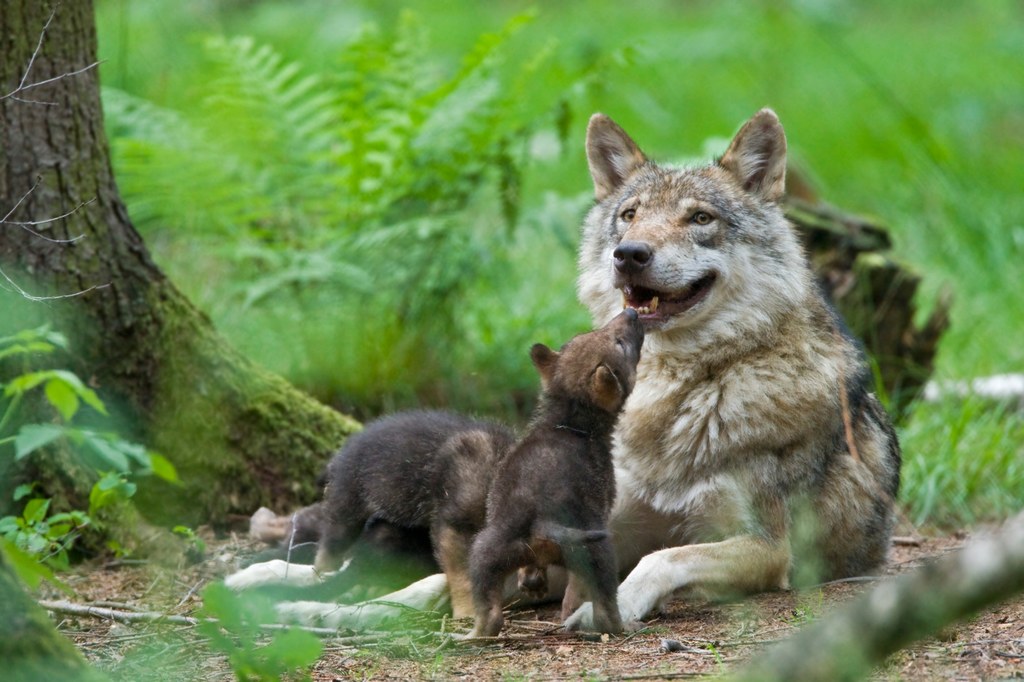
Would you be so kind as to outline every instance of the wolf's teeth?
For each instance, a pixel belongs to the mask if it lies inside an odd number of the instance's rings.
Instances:
[[[650,307],[650,312],[652,313],[656,312],[658,307],[659,301],[659,297],[655,296],[652,299]]]
[[[637,312],[641,314],[648,314],[652,311],[651,310],[650,308],[646,306],[641,306],[643,307],[637,308]]]

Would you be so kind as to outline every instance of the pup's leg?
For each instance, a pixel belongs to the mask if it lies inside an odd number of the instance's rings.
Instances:
[[[578,582],[583,584],[593,603],[593,630],[615,634],[623,630],[616,598],[617,578],[614,553],[610,540],[606,539],[568,547],[564,549],[566,564],[573,577],[569,584]],[[563,600],[563,613],[566,606]]]
[[[561,606],[561,611],[560,616],[563,622],[567,620],[589,597],[586,593],[585,587],[581,580],[576,573],[570,573]]]
[[[435,557],[447,577],[454,619],[470,617],[474,614],[473,587],[469,573],[470,551],[473,536],[457,530],[447,524],[437,524],[433,531],[433,539],[435,547]]]
[[[332,571],[338,569],[345,557],[345,553],[361,534],[369,520],[369,514],[365,509],[360,492],[356,490],[354,483],[341,481],[330,484],[325,488],[322,510],[321,532],[316,554],[315,565],[319,571]]]
[[[620,618],[623,623],[638,621],[678,590],[685,588],[712,595],[758,592],[786,588],[791,557],[786,539],[772,540],[757,536],[743,535],[719,542],[689,545],[656,551],[644,557],[630,573],[618,589],[617,598]],[[565,629],[591,629],[594,625],[595,613],[591,603],[586,603],[564,623]]]
[[[472,582],[475,617],[474,627],[468,637],[493,637],[499,633],[503,624],[502,607],[505,577],[520,566],[531,563],[531,553],[529,547],[525,541],[517,539],[510,540],[504,537],[502,531],[489,527],[482,530],[474,542],[470,557],[470,574]]]

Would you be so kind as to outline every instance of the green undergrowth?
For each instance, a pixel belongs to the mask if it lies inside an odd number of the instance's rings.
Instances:
[[[901,430],[904,459],[901,497],[912,522],[948,528],[967,523],[1001,518],[1020,510],[1024,499],[1024,414],[1018,406],[995,403],[977,398],[962,400],[949,398],[938,403],[919,403]]]

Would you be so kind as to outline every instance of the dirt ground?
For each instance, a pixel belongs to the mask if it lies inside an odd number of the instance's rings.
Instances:
[[[871,586],[869,582],[853,582],[756,596],[737,603],[722,604],[676,600],[641,632],[604,641],[558,632],[556,607],[511,612],[501,641],[484,646],[456,642],[433,631],[371,635],[348,633],[324,639],[324,652],[308,673],[315,680],[356,679],[403,680],[416,679],[519,680],[587,679],[592,680],[668,680],[722,674]],[[103,618],[54,614],[60,630],[74,641],[88,659],[118,679],[218,680],[234,678],[225,656],[213,653],[194,626],[186,624],[146,623],[123,624]],[[967,680],[1024,678],[1024,601],[1023,597],[983,613],[891,658],[874,676],[881,680]],[[248,540],[234,536],[209,540],[204,562],[175,570],[126,561],[80,567],[65,580],[77,594],[72,601],[123,611],[154,611],[189,616],[200,606],[198,594],[208,584],[234,569],[255,548]],[[897,575],[962,546],[969,534],[923,538],[919,544],[894,546],[885,574]],[[56,591],[45,598],[67,599]]]

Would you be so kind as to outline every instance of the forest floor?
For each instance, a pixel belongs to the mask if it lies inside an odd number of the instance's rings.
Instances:
[[[840,582],[806,589],[765,594],[727,604],[677,600],[638,633],[602,640],[558,632],[557,606],[511,612],[498,643],[457,642],[434,631],[370,635],[345,632],[323,640],[324,652],[308,672],[313,680],[356,679],[406,680],[413,679],[515,680],[585,679],[590,680],[666,680],[718,675],[734,668],[870,587],[870,582]],[[214,652],[194,625],[144,622],[126,624],[102,618],[53,613],[60,630],[73,641],[93,664],[121,680],[233,680],[232,669],[225,655]],[[114,562],[82,566],[63,577],[76,594],[72,601],[127,612],[150,611],[195,616],[204,586],[231,571],[256,548],[250,541],[235,534],[226,538],[209,538],[205,560],[183,568],[168,569],[144,563]],[[1024,598],[1019,598],[982,613],[891,657],[873,676],[880,680],[978,680],[1024,678]],[[971,534],[965,531],[894,546],[882,579],[907,573],[925,561],[959,549]],[[68,599],[57,592],[43,595],[49,599]]]

